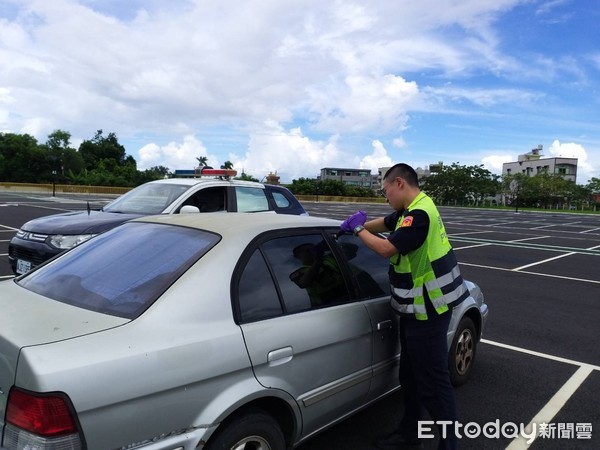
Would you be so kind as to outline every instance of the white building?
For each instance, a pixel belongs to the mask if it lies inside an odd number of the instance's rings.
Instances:
[[[576,183],[578,158],[565,158],[561,157],[543,158],[542,152],[543,146],[539,145],[538,147],[533,149],[528,154],[519,155],[517,162],[503,163],[502,175],[512,175],[520,173],[530,176],[534,176],[542,173],[555,174],[561,175],[565,179]]]

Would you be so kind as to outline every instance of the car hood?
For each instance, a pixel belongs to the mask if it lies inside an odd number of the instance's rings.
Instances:
[[[77,211],[38,218],[25,223],[20,229],[30,232],[41,234],[64,234],[68,235],[85,234],[96,234],[107,230],[127,221],[142,216],[139,214],[130,214],[112,213],[100,211]]]
[[[127,319],[103,314],[79,308],[46,298],[21,287],[14,280],[0,281],[0,391],[7,392],[14,382],[18,356],[22,348],[65,340],[80,336],[89,334],[120,326],[130,321]],[[0,395],[0,413],[3,409],[6,395]]]

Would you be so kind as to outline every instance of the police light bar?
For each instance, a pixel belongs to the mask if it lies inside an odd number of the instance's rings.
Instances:
[[[212,176],[229,177],[233,177],[237,175],[237,171],[232,169],[218,169],[206,168],[202,168],[200,171],[200,175],[203,176]]]

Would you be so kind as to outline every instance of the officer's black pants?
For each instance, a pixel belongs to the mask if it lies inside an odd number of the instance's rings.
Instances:
[[[447,332],[451,316],[451,310],[441,315],[429,315],[429,319],[425,321],[417,320],[411,317],[401,317],[400,324],[401,358],[399,375],[403,393],[404,403],[404,414],[398,430],[408,439],[416,439],[418,432],[418,421],[423,420],[423,408],[427,411],[432,421],[456,421],[457,417],[454,393],[449,377],[448,366]],[[454,449],[458,448],[458,442],[454,434],[454,424],[446,426],[446,438],[442,438],[442,429],[438,427],[440,439],[438,449]],[[428,424],[429,430],[435,429],[433,425]]]

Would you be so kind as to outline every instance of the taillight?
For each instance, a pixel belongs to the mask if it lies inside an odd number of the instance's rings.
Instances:
[[[6,427],[4,447],[15,450],[31,448],[48,450],[53,449],[81,449],[81,442],[76,423],[71,412],[70,403],[66,396],[59,394],[41,394],[28,392],[14,387],[9,396],[6,411]]]

